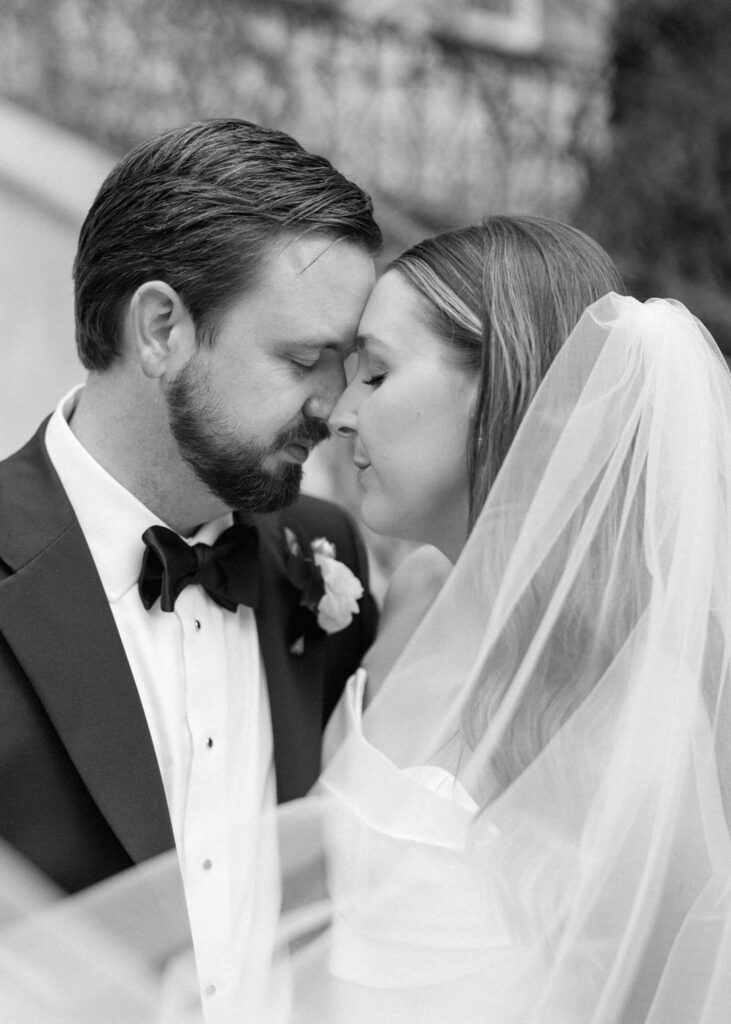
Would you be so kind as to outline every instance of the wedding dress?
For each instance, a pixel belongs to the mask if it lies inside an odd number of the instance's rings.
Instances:
[[[521,952],[520,937],[511,926],[502,893],[464,855],[468,832],[479,805],[450,771],[434,762],[398,768],[363,736],[363,706],[367,673],[362,668],[350,679],[325,736],[325,759],[348,741],[352,790],[338,771],[324,772],[318,789],[338,811],[324,814],[329,890],[334,907],[327,960],[330,1020],[358,1022],[440,1022],[448,1020],[459,1006],[460,1021],[502,1024],[507,1018],[501,993],[508,987]],[[392,810],[418,806],[419,827],[415,832]],[[530,993],[524,989],[519,1000],[513,1000],[511,1019],[521,1020]],[[366,900],[348,898],[363,887],[363,870],[372,880]],[[499,838],[499,831],[485,822],[481,829],[484,844]],[[366,792],[363,779],[371,780]]]
[[[270,896],[280,906],[277,944],[268,981],[278,1000],[247,1019],[268,1024],[437,1024],[729,1024],[731,1000],[731,374],[706,330],[679,304],[608,295],[588,309],[555,360],[532,403],[459,561],[370,705],[362,713],[364,672],[350,680],[327,737],[327,764],[313,794],[278,809]],[[103,935],[93,943],[94,972],[87,971],[86,952],[66,942],[66,970],[100,977],[99,963],[119,965],[116,989],[108,969],[92,1012],[79,997],[75,1023],[98,1020],[102,999],[120,996],[107,1020],[185,1022],[185,958],[171,924],[170,942],[145,949],[144,899],[136,932],[103,946],[115,913],[145,882],[144,867],[105,906]],[[22,972],[26,989],[49,989],[47,964],[32,949],[44,916],[29,898],[0,936],[0,995]],[[17,998],[17,1024],[51,1024],[52,1015],[27,1016]],[[74,900],[65,906],[63,936],[74,935]],[[144,995],[145,1016],[124,1001]]]

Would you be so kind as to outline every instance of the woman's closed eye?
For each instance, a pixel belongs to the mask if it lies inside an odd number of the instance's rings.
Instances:
[[[378,374],[374,374],[369,377],[362,379],[362,383],[369,387],[376,388],[384,381],[386,377],[386,373],[382,373]]]

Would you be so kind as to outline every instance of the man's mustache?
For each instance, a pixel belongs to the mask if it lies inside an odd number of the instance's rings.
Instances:
[[[330,438],[330,429],[324,421],[319,419],[309,419],[298,425],[286,429],[279,434],[275,443],[275,449],[279,450],[295,445],[306,447],[312,447]]]

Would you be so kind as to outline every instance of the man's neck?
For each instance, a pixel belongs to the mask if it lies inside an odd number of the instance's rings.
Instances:
[[[69,422],[70,428],[77,439],[103,468],[159,518],[182,536],[190,535],[203,523],[225,514],[229,510],[203,486],[181,456],[170,433],[165,405],[151,383],[144,378],[135,387],[122,375],[111,370],[101,374],[91,374],[80,394]]]

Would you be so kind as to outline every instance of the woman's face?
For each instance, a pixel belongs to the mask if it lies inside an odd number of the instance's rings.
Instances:
[[[341,434],[355,437],[354,457],[361,491],[361,514],[365,524],[377,533],[433,544],[455,561],[467,536],[469,507],[467,459],[469,426],[478,385],[478,375],[460,368],[450,354],[449,345],[427,326],[423,307],[426,302],[398,271],[389,271],[379,280],[366,305],[358,329],[358,368],[330,417],[330,426]]]

